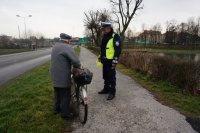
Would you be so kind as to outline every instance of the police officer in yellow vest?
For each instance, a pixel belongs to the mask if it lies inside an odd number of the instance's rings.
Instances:
[[[112,24],[107,22],[102,22],[101,25],[101,27],[103,31],[103,36],[101,44],[101,53],[99,59],[103,65],[103,70],[104,88],[98,93],[101,94],[109,94],[107,100],[111,100],[115,97],[116,91],[116,71],[115,69],[118,62],[119,57],[121,53],[121,42],[120,38],[118,34],[114,33],[112,26]]]

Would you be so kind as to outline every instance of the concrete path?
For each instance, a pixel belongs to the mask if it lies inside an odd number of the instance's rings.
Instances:
[[[98,95],[97,92],[102,89],[103,85],[102,74],[102,70],[95,67],[95,61],[97,57],[88,50],[84,48],[81,48],[80,59],[83,65],[91,70],[94,74],[94,76],[92,84],[88,86],[89,106],[89,111],[88,122],[83,127],[76,119],[73,124],[72,127],[74,133],[195,133],[191,126],[186,122],[185,117],[175,110],[171,108],[165,106],[156,101],[154,97],[145,89],[129,77],[117,71],[117,91],[116,98],[112,101],[107,101],[106,99],[107,95]]]

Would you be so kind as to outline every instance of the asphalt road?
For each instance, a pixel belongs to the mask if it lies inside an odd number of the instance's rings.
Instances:
[[[78,119],[73,122],[72,128],[72,132],[77,133],[197,133],[186,120],[185,116],[184,116],[177,111],[169,107],[163,105],[156,100],[153,95],[129,77],[117,71],[117,91],[116,98],[111,101],[106,101],[107,95],[99,95],[96,93],[103,88],[102,71],[95,66],[95,60],[98,58],[88,50],[84,48],[81,48],[80,57],[81,62],[83,66],[91,70],[94,74],[93,80],[91,85],[88,85],[88,97],[89,99],[88,104],[89,108],[88,113],[88,121],[84,126],[79,123]]]
[[[51,59],[50,58],[51,48],[50,49],[46,49],[34,51],[18,53],[15,54],[3,55],[0,56],[0,85],[1,85],[12,79],[13,79],[22,74],[32,69],[37,66],[42,64],[46,62]]]

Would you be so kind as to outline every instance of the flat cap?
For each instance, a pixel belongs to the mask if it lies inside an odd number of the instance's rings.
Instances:
[[[72,37],[64,33],[61,33],[60,36],[61,39],[72,39]]]

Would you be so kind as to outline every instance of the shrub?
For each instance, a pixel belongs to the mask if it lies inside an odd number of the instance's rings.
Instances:
[[[131,52],[125,51],[127,52],[123,52],[120,58],[120,63],[132,69],[137,72],[139,72],[145,74],[149,74],[151,78],[159,80],[162,80],[167,81],[175,85],[183,90],[188,90],[191,94],[195,94],[199,88],[198,88],[200,84],[200,62],[196,62],[187,60],[182,60],[177,58],[167,57],[162,57],[158,55],[146,52]]]
[[[137,72],[140,72],[146,74],[149,70],[152,54],[150,54],[146,52],[136,52],[132,53],[128,52],[123,52],[120,58],[120,63],[121,63],[126,66],[130,68],[131,68]]]
[[[196,92],[200,83],[200,72],[199,74],[200,67],[200,63],[198,62],[191,61],[187,60],[182,60],[168,57],[164,57],[154,56],[154,57],[151,64],[151,70],[150,68],[151,73],[151,77],[161,80],[165,80],[175,85],[184,90],[187,90],[193,94]]]

